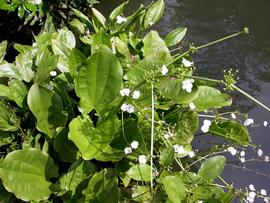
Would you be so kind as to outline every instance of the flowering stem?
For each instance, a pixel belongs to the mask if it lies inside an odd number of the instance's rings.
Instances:
[[[151,121],[152,119],[151,126],[151,144],[150,155],[151,153],[150,157],[151,173],[151,193],[153,193],[153,159],[154,143],[154,93],[153,88],[154,90],[153,83],[152,81],[151,86],[151,91],[152,103],[151,107],[152,105],[152,116]]]

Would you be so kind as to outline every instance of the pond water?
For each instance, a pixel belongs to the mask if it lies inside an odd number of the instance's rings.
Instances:
[[[206,0],[202,1],[194,0],[166,0],[166,7],[163,18],[154,28],[163,36],[173,29],[184,26],[188,28],[188,31],[184,43],[188,43],[192,42],[196,45],[200,45],[241,30],[247,25],[250,29],[250,35],[237,37],[223,43],[201,50],[193,56],[194,61],[197,68],[197,73],[203,76],[222,79],[222,70],[231,68],[239,70],[239,81],[237,85],[245,91],[255,97],[263,103],[270,107],[270,11],[270,0],[264,0],[257,1],[253,0]],[[245,187],[252,183],[257,189],[264,188],[270,193],[270,163],[258,162],[249,162],[245,164],[246,170],[227,167],[224,174],[225,179],[233,183],[237,187]],[[254,119],[255,123],[261,123],[266,120],[270,121],[270,113],[239,94],[233,94],[234,100],[234,110],[239,108],[244,112],[248,113],[250,117]],[[255,128],[250,129],[251,136],[254,143],[261,146],[265,155],[270,155],[270,126],[265,127],[260,126]],[[108,14],[115,6],[120,4],[122,1],[105,1],[98,8]],[[142,3],[147,5],[151,2],[147,0],[131,0],[129,5],[128,12],[133,12]],[[258,158],[255,152],[247,152],[246,159]],[[257,173],[247,171],[249,169],[257,171]],[[256,174],[261,172],[265,175]]]

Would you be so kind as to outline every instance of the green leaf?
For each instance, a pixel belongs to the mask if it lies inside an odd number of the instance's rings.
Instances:
[[[187,92],[186,90],[182,89],[182,80],[178,79],[167,79],[167,80],[162,82],[159,87],[158,86],[160,92],[163,94],[165,99],[170,99],[179,104],[190,103],[188,102],[194,101],[194,99],[198,97],[198,88],[194,82],[193,85],[191,93]],[[197,110],[197,105],[196,108]]]
[[[166,147],[168,148],[163,148],[160,153],[160,164],[166,167],[166,166],[170,166],[172,163],[174,159],[174,151],[173,147]]]
[[[13,99],[16,103],[16,104],[22,108],[23,108],[24,104],[26,104],[26,99],[28,91],[27,87],[26,86],[22,81],[15,79],[11,80],[10,80],[8,85],[9,85],[10,94]]]
[[[30,53],[20,53],[16,58],[16,66],[18,71],[20,75],[24,81],[29,82],[33,79],[34,75],[34,72],[32,70],[33,59],[31,58]]]
[[[79,34],[84,34],[85,32],[85,28],[83,23],[77,19],[74,19],[70,22],[68,23],[73,27],[71,28],[75,29],[81,33]]]
[[[55,150],[58,154],[61,160],[65,162],[69,162],[72,163],[76,160],[77,156],[77,152],[78,150],[74,144],[73,142],[68,139],[68,128],[62,128],[64,129],[59,129],[59,131],[55,137],[53,145]]]
[[[94,15],[99,22],[104,28],[105,26],[106,18],[97,10],[94,8],[92,8],[92,11]]]
[[[18,7],[18,12],[17,13],[19,18],[22,19],[24,17],[25,11],[23,5],[22,5]]]
[[[215,135],[220,136],[224,138],[233,142],[235,142],[243,146],[247,146],[249,143],[250,138],[248,130],[241,124],[235,121],[218,121],[216,122],[212,122],[210,128],[209,127],[209,132]]]
[[[222,199],[222,203],[228,203],[232,202],[233,198],[234,200],[235,188],[230,188],[232,189],[229,189],[225,195],[224,195]]]
[[[166,36],[164,40],[167,46],[172,46],[176,45],[181,42],[181,41],[184,37],[186,33],[187,29],[186,27],[180,27],[182,28],[178,28],[173,30],[169,33]]]
[[[65,126],[67,119],[66,115],[63,114],[63,107],[61,99],[57,94],[37,84],[33,84],[28,93],[28,95],[27,102],[30,109],[33,113],[37,120],[37,129],[52,138],[54,136],[56,128]]]
[[[162,179],[165,190],[170,200],[174,203],[180,203],[184,198],[185,200],[186,195],[185,191],[185,187],[183,183],[179,177],[175,176],[166,176]]]
[[[3,77],[12,78],[21,79],[21,77],[16,66],[14,64],[5,62],[1,62],[3,63],[0,63],[0,78]]]
[[[107,148],[111,141],[115,133],[118,130],[117,125],[118,127],[117,122],[115,118],[113,118],[107,119],[101,122],[95,127],[93,125],[88,115],[84,116],[85,117],[80,116],[72,120],[69,126],[70,131],[68,135],[68,138],[74,142],[74,143],[78,148],[82,155],[83,159],[88,160],[92,159],[98,156],[99,155]]]
[[[212,180],[218,177],[222,172],[225,166],[226,162],[226,158],[223,156],[214,156],[204,161],[201,166],[198,172],[199,175],[206,180]]]
[[[24,201],[32,201],[30,200],[39,201],[48,199],[52,192],[49,188],[53,185],[48,180],[58,175],[58,169],[51,158],[45,153],[41,151],[34,148],[23,150],[17,150],[12,152],[8,154],[2,163],[0,169],[0,175],[3,182],[4,187],[10,192],[14,193],[16,197]]]
[[[51,76],[50,75],[49,73],[56,68],[58,61],[58,57],[54,55],[50,51],[48,48],[49,47],[43,47],[38,50],[36,64],[38,67],[34,77],[34,82],[37,83],[42,83],[47,79]]]
[[[151,181],[151,166],[147,164],[139,164],[132,166],[127,173],[129,177],[130,176],[133,179],[139,181]]]
[[[80,189],[80,192],[88,186],[84,184],[85,181],[93,176],[96,171],[96,168],[91,162],[82,160],[77,160],[72,164],[65,175],[61,177],[60,182],[60,184],[61,188],[67,191],[70,191],[72,196],[76,194],[79,189]]]
[[[110,162],[115,162],[119,161],[123,158],[124,154],[123,150],[121,150],[113,148],[109,145],[102,153],[95,157],[96,160],[105,162],[112,161]]]
[[[232,100],[231,96],[222,93],[218,90],[212,87],[206,86],[199,86],[198,89],[198,96],[192,101],[196,107],[196,110],[199,111],[207,111],[208,109],[215,108],[220,108],[226,106],[230,106],[232,102]]]
[[[11,100],[12,100],[12,97],[10,93],[9,87],[4,85],[0,84],[0,97],[5,97]]]
[[[147,28],[157,23],[160,18],[162,17],[164,10],[165,5],[163,0],[158,0],[158,1],[149,6],[148,8],[145,15],[144,20],[144,28]]]
[[[7,42],[8,41],[2,41],[0,44],[0,63],[3,61],[6,54]]]
[[[92,27],[92,25],[90,21],[87,16],[83,14],[83,13],[76,9],[72,8],[73,11],[78,18],[86,25],[88,29]]]
[[[14,116],[16,116],[12,110],[11,110],[3,105],[4,104],[0,104],[0,130],[3,131],[17,131],[19,126],[19,120]]]
[[[90,180],[88,186],[84,192],[84,194],[86,197],[86,201],[91,202],[100,202],[113,203],[117,203],[120,199],[120,193],[118,188],[117,187],[118,183],[118,179],[113,169],[109,168],[106,168],[94,175]]]
[[[69,69],[70,74],[74,77],[77,77],[78,76],[78,72],[77,67],[81,66],[81,64],[85,63],[87,59],[85,55],[77,49],[73,48],[75,49],[72,49],[70,55],[68,59]]]
[[[81,112],[87,113],[94,107],[97,112],[100,113],[104,112],[117,105],[114,101],[120,98],[119,92],[122,86],[122,81],[123,71],[119,61],[106,46],[101,46],[99,51],[90,56],[90,57],[87,61],[80,69],[78,78],[75,84],[76,88],[75,90],[77,94],[81,99],[80,102]]]
[[[144,37],[143,41],[144,45],[142,50],[145,57],[148,57],[148,59],[152,59],[157,60],[157,59],[164,60],[163,63],[164,64],[166,60],[170,59],[170,54],[169,50],[166,45],[166,44],[163,40],[159,35],[157,31],[151,31]]]
[[[14,136],[10,134],[9,133],[4,131],[0,131],[0,147],[5,146],[3,145],[7,145],[11,143],[12,143],[12,141],[14,138]]]
[[[124,9],[125,9],[126,6],[129,2],[129,0],[125,1],[125,2],[121,4],[112,11],[109,17],[110,20],[112,21],[116,19],[116,17],[122,14]]]
[[[100,31],[94,35],[92,36],[92,40],[91,53],[94,53],[99,50],[100,45],[104,45],[111,49],[112,47],[111,39],[110,39],[109,35],[108,35],[102,30]]]
[[[146,186],[134,185],[136,186],[132,187],[132,199],[137,202],[150,202],[151,198],[150,188]]]
[[[56,41],[57,40],[58,40],[65,44],[67,47],[71,49],[71,48],[75,48],[76,44],[76,40],[75,37],[71,31],[66,28],[61,28],[63,29],[60,29],[58,33]]]

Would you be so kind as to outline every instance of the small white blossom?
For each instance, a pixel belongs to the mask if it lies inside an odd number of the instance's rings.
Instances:
[[[146,156],[144,155],[140,155],[138,158],[139,163],[141,164],[145,164],[147,161]]]
[[[165,64],[164,66],[163,64],[162,69],[161,71],[162,75],[166,75],[168,73],[168,69]]]
[[[52,71],[51,70],[50,75],[54,77],[55,75],[56,77],[57,73],[56,71]]]
[[[42,0],[31,0],[31,3],[38,5],[42,3]]]
[[[240,160],[243,164],[246,160],[245,159],[245,158],[246,157],[241,157]]]
[[[187,60],[184,58],[183,57],[182,62],[185,67],[189,67],[193,65],[193,62],[191,62]]]
[[[231,117],[234,119],[236,119],[236,117],[235,113],[231,113]]]
[[[127,154],[132,153],[132,148],[131,147],[127,147],[125,148],[124,149],[124,153]]]
[[[254,120],[250,118],[249,118],[244,121],[244,125],[247,126],[254,124]]]
[[[153,24],[152,20],[149,24],[149,26],[152,26]]]
[[[264,121],[263,125],[266,127],[268,124],[268,122],[266,121]]]
[[[181,154],[185,152],[185,150],[183,146],[181,145],[175,144],[177,145],[173,145],[174,150],[177,154]]]
[[[203,203],[203,201],[201,200],[199,201],[197,202],[199,203]]]
[[[141,92],[137,90],[133,92],[132,96],[134,99],[138,99],[139,98],[141,93],[139,93]]]
[[[252,192],[249,192],[248,197],[255,198],[256,197],[256,193],[254,191],[250,191]]]
[[[260,158],[263,154],[263,153],[262,149],[258,149],[257,153]]]
[[[120,91],[120,95],[123,96],[129,96],[130,92],[130,89],[126,88],[125,89],[121,89]]]
[[[183,81],[182,82],[182,89],[186,90],[188,93],[191,93],[194,81],[193,79],[187,79]]]
[[[137,149],[139,145],[139,142],[135,140],[135,142],[134,140],[131,144],[131,148],[133,149]]]
[[[196,107],[192,101],[190,104],[189,102],[189,108],[192,110],[194,110]]]
[[[260,194],[266,196],[267,195],[267,191],[265,189],[261,189],[260,192]]]
[[[250,184],[249,186],[249,190],[254,191],[256,190],[253,184]]]
[[[264,158],[264,162],[269,162],[270,160],[269,156],[265,156]]]
[[[207,133],[209,130],[210,124],[211,126],[211,121],[206,119],[206,121],[205,119],[201,128],[202,132]]]
[[[248,195],[247,200],[248,202],[253,203],[254,202],[254,198],[253,197],[249,197]]]
[[[241,151],[240,154],[241,157],[244,157],[245,155],[245,151]]]
[[[130,105],[127,105],[127,110],[125,110],[129,113],[134,113],[135,108],[134,110],[134,106]]]
[[[164,135],[164,137],[166,140],[170,138],[171,137],[173,137],[173,133],[169,132],[166,132]]]
[[[117,22],[116,20],[117,24],[121,24],[126,21],[126,18],[121,16],[117,16],[116,18]]]
[[[124,102],[121,106],[121,110],[123,111],[127,111],[127,106],[129,106],[125,103]]]
[[[234,157],[237,153],[237,150],[233,147],[228,147],[227,149]]]
[[[270,203],[269,198],[264,198],[264,202],[269,203],[269,201]]]
[[[196,155],[195,154],[194,151],[190,151],[188,154],[189,157],[192,158]]]

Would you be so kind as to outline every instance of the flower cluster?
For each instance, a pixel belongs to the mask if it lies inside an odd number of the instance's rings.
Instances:
[[[203,121],[203,124],[201,128],[202,132],[207,133],[209,130],[210,125],[211,127],[211,121],[206,119]]]

